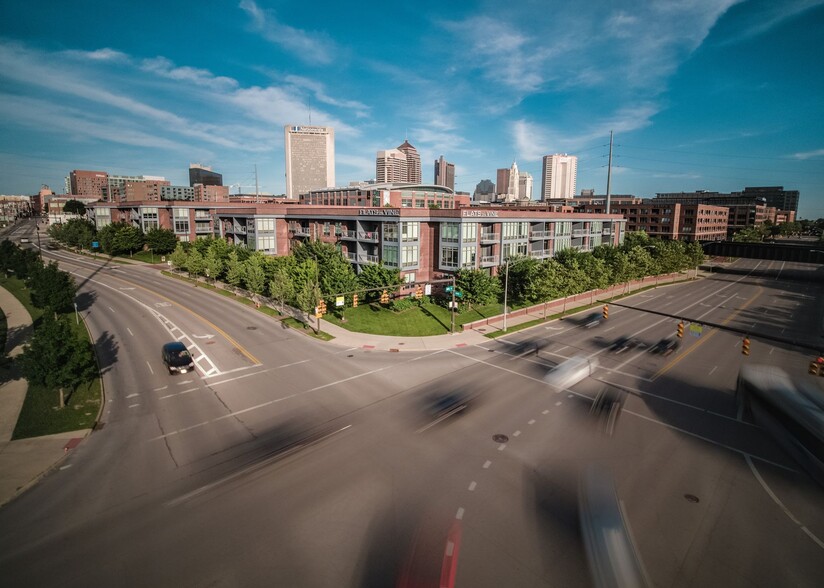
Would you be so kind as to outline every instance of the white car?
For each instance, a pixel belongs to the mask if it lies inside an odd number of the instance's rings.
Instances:
[[[593,374],[598,365],[598,359],[584,356],[577,356],[568,359],[558,365],[547,373],[543,380],[557,389],[565,389],[579,382]]]

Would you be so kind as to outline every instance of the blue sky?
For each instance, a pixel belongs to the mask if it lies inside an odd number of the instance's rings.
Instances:
[[[406,137],[421,153],[425,181],[432,181],[434,160],[442,154],[456,165],[456,189],[471,192],[481,179],[495,180],[495,169],[517,162],[520,170],[532,172],[538,197],[542,155],[563,152],[579,155],[578,187],[605,193],[609,131],[615,131],[612,193],[653,197],[655,193],[701,189],[729,192],[748,186],[777,185],[801,191],[800,217],[824,218],[824,68],[820,56],[824,40],[824,0],[686,0],[558,2],[554,0],[379,3],[294,2],[270,0],[105,2],[28,0],[0,4],[0,194],[36,193],[42,183],[62,192],[63,179],[71,169],[97,169],[125,175],[163,175],[174,184],[187,184],[190,161],[211,165],[230,183],[254,191],[256,165],[262,192],[284,193],[283,124],[313,124],[335,127],[337,185],[374,177],[376,151],[399,146]]]

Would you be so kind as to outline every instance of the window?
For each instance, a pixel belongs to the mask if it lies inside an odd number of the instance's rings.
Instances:
[[[442,226],[442,242],[452,242],[457,243],[459,239],[459,229],[460,225],[457,223],[444,223]]]
[[[384,231],[384,241],[398,241],[398,223],[384,223],[383,227]]]
[[[257,240],[258,250],[275,250],[275,235],[269,236],[259,236]]]
[[[145,232],[159,227],[158,218],[158,207],[144,207],[142,210],[142,223],[143,225],[142,230]]]
[[[256,232],[273,232],[275,229],[275,219],[256,219]]]
[[[468,241],[475,242],[477,239],[477,223],[466,223],[462,225],[462,233],[463,241]]]
[[[409,272],[411,273],[407,273],[402,276],[404,283],[410,284],[415,282],[415,276],[416,276],[415,272]]]
[[[420,208],[425,208],[426,206],[426,200],[417,198],[415,200],[415,207]]]
[[[401,227],[402,241],[417,241],[419,236],[419,222],[402,222]]]
[[[476,264],[476,247],[463,247],[462,249],[461,262],[462,267],[470,267],[474,268]]]
[[[399,250],[398,246],[384,246],[382,251],[383,261],[385,265],[393,267],[398,267],[399,255]]]
[[[410,198],[403,198],[401,203],[402,207],[411,208],[412,206],[412,199]]]
[[[402,267],[413,266],[418,265],[418,246],[403,246],[401,251],[402,257]]]
[[[452,268],[456,268],[458,265],[458,247],[444,247],[441,251],[441,267]]]

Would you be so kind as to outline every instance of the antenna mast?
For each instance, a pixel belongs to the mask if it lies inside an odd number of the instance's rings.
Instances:
[[[609,152],[608,167],[607,184],[606,193],[606,202],[605,213],[610,215],[611,207],[611,169],[612,163],[613,141],[613,132],[611,129],[610,134]],[[612,224],[610,221],[610,236],[611,238],[613,233],[612,228]]]
[[[257,166],[255,163],[254,167],[255,173],[255,184],[256,192],[255,190],[256,198],[256,203],[260,202],[259,201],[259,192],[258,177]]]

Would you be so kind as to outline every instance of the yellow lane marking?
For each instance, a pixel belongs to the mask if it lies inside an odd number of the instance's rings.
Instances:
[[[714,336],[719,331],[715,329],[695,343],[685,352],[674,359],[668,364],[662,368],[651,377],[652,382],[666,373],[708,340]],[[725,320],[720,325],[725,326],[730,322],[742,311],[748,307],[755,299],[761,295],[764,287],[758,286],[757,292]]]
[[[118,276],[108,276],[131,285],[133,285],[145,291],[150,294],[155,295],[183,310],[212,327],[227,340],[254,364],[259,365],[263,363],[255,357],[232,337],[216,325],[201,315],[158,292],[150,289],[128,279]]]

